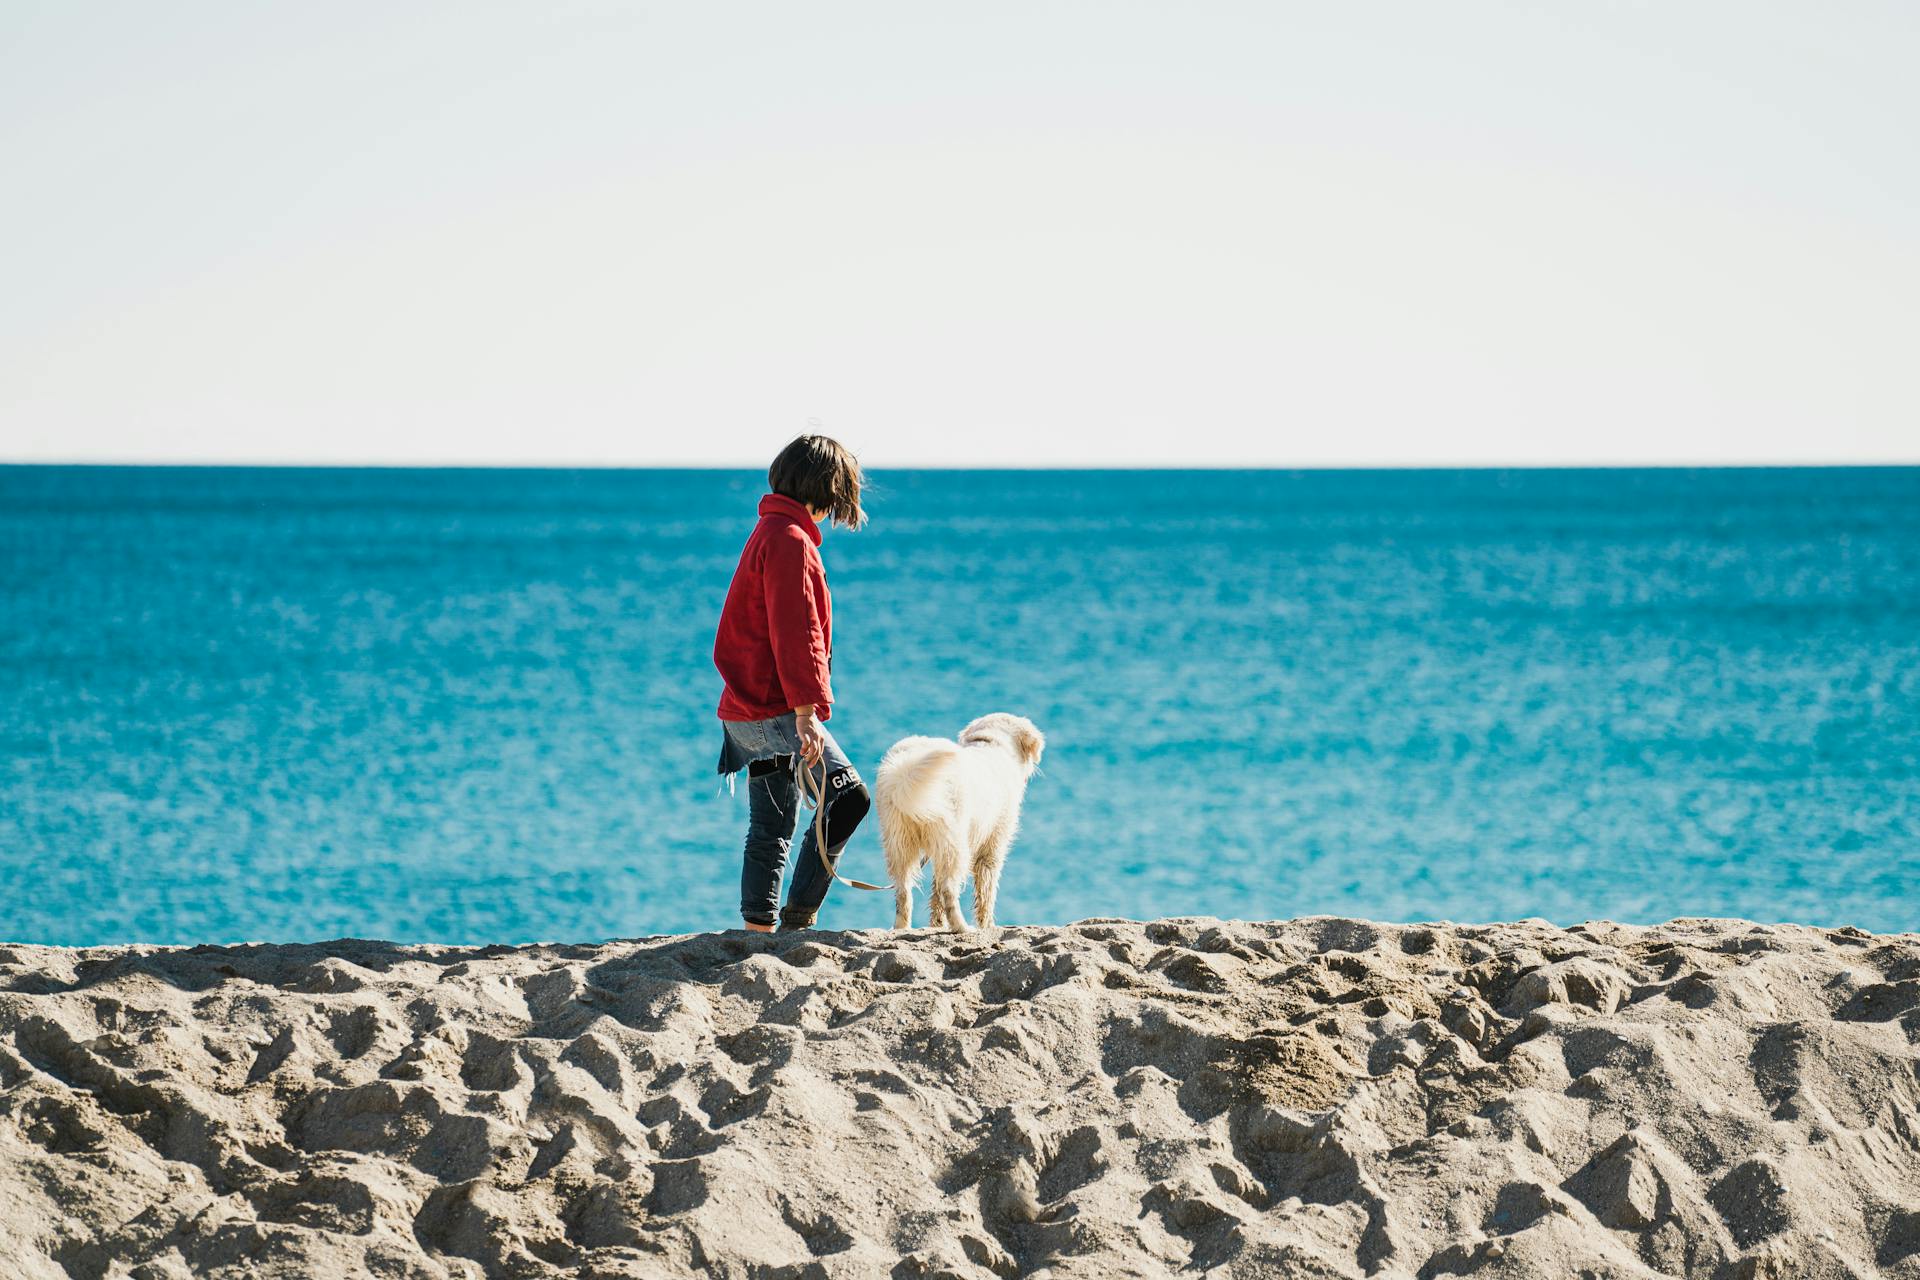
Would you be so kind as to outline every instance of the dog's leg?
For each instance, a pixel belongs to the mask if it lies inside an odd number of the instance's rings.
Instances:
[[[965,928],[958,909],[957,894],[959,885],[967,870],[964,849],[953,830],[929,832],[925,866],[930,873],[929,912],[929,928],[959,930]]]
[[[942,908],[947,928],[954,932],[966,932],[968,927],[959,906],[960,879],[951,875],[937,884],[934,890],[934,897],[939,901]]]
[[[995,840],[977,853],[973,867],[975,923],[982,928],[994,927],[994,914],[999,876],[1007,853],[1007,842]]]
[[[915,885],[927,856],[924,844],[908,826],[900,823],[887,811],[882,811],[882,844],[889,876],[895,888],[896,902],[894,929],[910,929]]]

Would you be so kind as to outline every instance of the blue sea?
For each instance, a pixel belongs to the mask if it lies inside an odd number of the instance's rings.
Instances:
[[[867,769],[902,734],[945,734],[991,709],[1030,715],[1050,740],[1001,893],[1003,923],[1178,915],[1651,921],[1701,914],[1894,930],[1920,929],[1920,469],[1286,472],[880,472],[865,532],[831,531],[823,548],[836,598],[835,735]],[[733,926],[746,802],[718,786],[712,628],[762,483],[749,472],[11,468],[0,468],[0,939],[69,944],[378,938],[469,943],[600,939]],[[890,896],[834,889],[824,925],[890,924]],[[884,878],[871,828],[846,853],[852,875]]]

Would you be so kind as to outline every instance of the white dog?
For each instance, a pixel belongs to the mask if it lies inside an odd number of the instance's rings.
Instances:
[[[1017,830],[1025,787],[1041,758],[1045,740],[1029,719],[997,712],[975,720],[960,734],[958,742],[919,736],[899,740],[885,755],[876,774],[874,797],[888,869],[896,890],[896,929],[910,925],[913,888],[923,863],[932,863],[929,925],[965,931],[958,904],[959,890],[970,872],[974,880],[975,920],[981,928],[991,927],[1000,872]]]

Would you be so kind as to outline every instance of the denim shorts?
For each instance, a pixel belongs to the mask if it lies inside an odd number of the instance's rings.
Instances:
[[[717,771],[729,777],[756,761],[792,756],[798,768],[800,748],[795,715],[790,712],[769,719],[743,722],[722,721],[723,736]],[[825,740],[825,756],[828,795],[833,795],[860,783],[860,776],[823,723],[820,727]]]

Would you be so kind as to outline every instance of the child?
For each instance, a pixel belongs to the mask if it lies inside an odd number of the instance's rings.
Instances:
[[[827,798],[825,862],[833,862],[871,806],[868,791],[823,723],[831,716],[833,697],[829,682],[832,639],[831,601],[818,548],[825,519],[855,530],[866,520],[860,504],[863,475],[855,457],[832,438],[808,434],[787,445],[769,468],[770,493],[759,501],[759,522],[745,545],[724,603],[713,656],[725,684],[718,711],[724,733],[718,770],[726,776],[747,769],[750,812],[744,852],[741,910],[747,930],[772,932],[782,873],[801,810],[800,768],[808,768],[810,788]],[[816,823],[809,821],[780,922],[782,932],[812,926],[833,877],[816,846]]]

